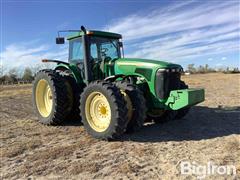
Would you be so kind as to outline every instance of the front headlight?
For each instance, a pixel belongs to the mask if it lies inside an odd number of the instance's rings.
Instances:
[[[177,72],[183,72],[183,69],[181,68],[168,68],[164,69],[160,69],[157,71],[162,72],[174,72],[172,73]]]

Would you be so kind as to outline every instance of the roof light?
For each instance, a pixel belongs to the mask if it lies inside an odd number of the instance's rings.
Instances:
[[[42,59],[42,62],[48,62],[48,59]]]
[[[167,69],[158,69],[159,72],[163,72]]]
[[[86,35],[87,34],[88,35],[92,35],[94,33],[91,31],[87,31]]]

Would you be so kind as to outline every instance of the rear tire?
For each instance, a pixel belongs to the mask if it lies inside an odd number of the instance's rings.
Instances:
[[[71,101],[68,95],[68,91],[65,83],[65,79],[60,76],[56,71],[48,69],[46,69],[38,72],[33,83],[33,97],[32,95],[33,106],[34,110],[38,116],[39,121],[44,124],[50,125],[54,125],[59,124],[63,121],[65,120],[71,109]]]
[[[115,139],[119,137],[126,131],[127,123],[127,110],[124,99],[119,89],[111,83],[104,81],[96,81],[91,83],[86,87],[81,95],[80,102],[80,109],[81,113],[82,121],[87,132],[92,136],[99,139],[108,140]]]
[[[124,98],[127,104],[128,110],[128,119],[127,132],[134,132],[140,130],[143,125],[146,118],[146,105],[144,96],[142,92],[134,85],[125,81],[118,81],[114,84],[121,90],[124,96]]]
[[[84,86],[79,84],[78,85],[76,81],[70,72],[69,73],[67,69],[61,69],[59,70],[55,70],[60,73],[61,77],[62,75],[65,80],[66,80],[67,86],[69,89],[69,95],[72,100],[72,106],[71,110],[69,114],[66,118],[67,120],[72,121],[70,120],[77,121],[81,121],[80,110],[80,96],[83,91]]]

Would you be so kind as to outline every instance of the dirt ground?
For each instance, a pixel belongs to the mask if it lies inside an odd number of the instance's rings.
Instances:
[[[146,124],[140,132],[133,134],[126,134],[120,140],[112,142],[101,141],[94,139],[88,136],[79,122],[69,122],[61,126],[45,126],[37,122],[36,116],[33,113],[31,101],[31,85],[0,87],[0,115],[1,129],[0,133],[1,163],[1,179],[112,179],[196,179],[197,175],[181,175],[180,170],[180,164],[184,161],[194,162],[200,165],[206,165],[210,161],[217,165],[234,165],[237,169],[237,176],[225,175],[226,176],[215,175],[208,175],[205,179],[240,179],[240,84],[240,74],[206,74],[204,75],[194,75],[184,76],[183,79],[192,87],[204,87],[206,90],[206,101],[192,108],[189,114],[183,119],[162,124]]]

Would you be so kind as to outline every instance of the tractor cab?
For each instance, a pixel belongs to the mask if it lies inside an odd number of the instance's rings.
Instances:
[[[93,80],[102,79],[106,78],[106,71],[107,65],[110,61],[115,60],[121,58],[123,52],[121,38],[123,37],[119,34],[101,31],[96,31],[88,30],[87,32],[83,26],[82,30],[77,32],[73,32],[66,38],[69,42],[69,56],[68,60],[70,64],[76,64],[83,73],[83,78],[87,80],[88,82]],[[59,37],[55,40],[57,44],[64,44],[64,38]]]

